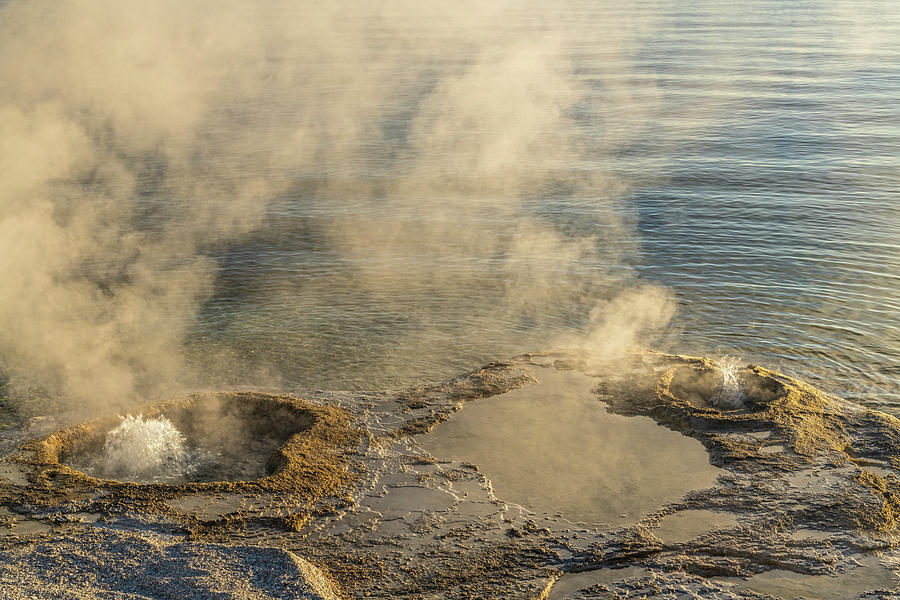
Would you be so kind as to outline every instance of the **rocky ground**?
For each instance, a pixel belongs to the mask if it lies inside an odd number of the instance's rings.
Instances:
[[[644,353],[612,367],[565,355],[536,354],[489,366],[443,384],[392,393],[353,393],[298,390],[291,396],[252,395],[253,401],[309,416],[306,428],[283,447],[274,474],[253,482],[137,485],[93,479],[59,464],[72,433],[50,435],[59,425],[46,420],[0,434],[0,598],[525,598],[900,598],[895,570],[900,567],[897,530],[900,508],[900,420],[829,396],[791,378],[751,365],[739,370],[744,399],[736,408],[717,408],[718,366],[707,359]],[[617,414],[649,416],[661,425],[699,440],[722,473],[714,487],[696,490],[633,521],[614,525],[572,523],[561,514],[532,513],[515,498],[498,498],[489,479],[474,465],[428,454],[416,440],[467,404],[532,384],[547,369],[578,371],[596,378],[595,396]]]

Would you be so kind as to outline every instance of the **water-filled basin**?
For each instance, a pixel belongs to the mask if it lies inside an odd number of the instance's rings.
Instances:
[[[598,380],[575,371],[559,371],[553,368],[539,368],[530,372],[540,383],[467,404],[448,421],[438,424],[431,433],[418,437],[420,443],[436,457],[461,459],[475,464],[491,481],[498,498],[521,504],[541,513],[560,514],[572,521],[620,524],[634,522],[662,505],[680,500],[687,492],[714,486],[721,470],[711,465],[707,451],[699,441],[666,428],[645,416],[627,417],[611,413],[592,391]]]

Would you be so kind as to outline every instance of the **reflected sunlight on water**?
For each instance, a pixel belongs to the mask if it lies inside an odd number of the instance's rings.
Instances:
[[[830,391],[872,404],[900,405],[900,210],[897,203],[900,186],[900,105],[894,101],[900,91],[900,28],[894,4],[886,3],[766,2],[745,4],[640,2],[617,9],[652,16],[626,57],[609,53],[602,39],[580,39],[568,50],[588,93],[575,112],[588,151],[573,169],[614,173],[627,190],[613,209],[588,194],[542,193],[527,205],[563,231],[587,233],[621,259],[621,265],[636,267],[642,278],[663,284],[676,292],[680,311],[668,346],[683,353],[733,354],[804,377]],[[581,327],[587,300],[578,299],[539,328],[527,320],[509,320],[500,311],[489,320],[504,282],[494,279],[489,266],[460,248],[434,256],[417,252],[397,257],[391,267],[406,274],[439,271],[466,284],[441,289],[409,287],[410,276],[380,282],[385,295],[375,297],[355,285],[355,265],[329,247],[325,232],[333,221],[357,210],[362,221],[396,223],[416,218],[348,197],[339,207],[300,191],[273,205],[267,231],[221,256],[218,293],[204,308],[197,341],[225,342],[246,359],[280,364],[288,379],[300,385],[369,388],[438,379],[494,358],[545,347],[558,331]],[[609,273],[609,264],[588,261],[573,264],[569,279]],[[591,4],[576,3],[570,18],[591,24]],[[628,227],[607,231],[609,210],[614,210]],[[373,166],[373,177],[391,177],[392,165]],[[617,139],[613,149],[603,146],[610,135]],[[438,194],[421,202],[442,202]]]

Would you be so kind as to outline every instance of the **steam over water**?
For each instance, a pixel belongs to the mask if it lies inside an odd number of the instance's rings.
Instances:
[[[439,5],[412,15],[413,3],[390,3],[379,10],[343,3],[298,12],[290,3],[261,2],[259,30],[242,29],[260,15],[238,2],[196,15],[181,2],[142,18],[76,19],[62,9],[0,2],[0,11],[16,11],[2,72],[11,91],[0,93],[3,139],[51,140],[64,132],[74,157],[93,154],[86,166],[59,150],[60,172],[33,175],[0,199],[0,272],[11,291],[0,295],[0,378],[9,389],[73,394],[77,400],[120,396],[130,401],[196,384],[375,389],[440,380],[492,360],[559,344],[614,350],[635,342],[691,354],[735,355],[809,380],[829,391],[900,413],[900,8],[891,1],[603,2],[573,0],[560,3],[520,2],[489,11],[475,3]],[[42,194],[56,199],[51,207],[28,213],[29,201]],[[155,48],[144,43],[174,29],[181,37]],[[4,181],[25,153],[11,144]],[[54,40],[67,40],[76,58],[53,54]],[[25,48],[46,52],[23,69]],[[96,393],[105,372],[120,383]],[[16,118],[53,118],[47,129]],[[47,239],[42,218],[65,234]]]
[[[586,145],[599,151],[586,153],[570,169],[611,172],[626,189],[612,206],[595,189],[568,196],[565,189],[534,190],[526,208],[566,233],[588,236],[622,258],[610,274],[608,260],[574,261],[560,278],[579,282],[601,272],[610,279],[624,264],[675,292],[678,308],[667,347],[682,352],[713,355],[731,354],[806,378],[830,391],[871,404],[900,408],[900,102],[900,19],[896,2],[762,2],[742,3],[622,2],[613,16],[590,13],[594,3],[576,3],[569,17],[597,31],[566,49],[588,94],[574,110]],[[351,192],[341,204],[327,205],[297,191],[272,205],[265,232],[223,254],[216,295],[204,307],[197,331],[205,340],[228,343],[245,358],[267,356],[299,383],[324,387],[376,387],[439,378],[497,357],[544,346],[559,332],[583,326],[584,306],[576,302],[536,327],[529,319],[512,319],[495,310],[498,282],[491,270],[493,257],[472,257],[461,247],[437,255],[415,252],[400,255],[380,283],[383,293],[376,297],[357,286],[353,273],[358,264],[385,260],[384,256],[360,256],[349,262],[320,237],[329,224],[349,214],[360,223],[409,223],[415,232],[419,216],[359,201]],[[624,56],[608,52],[608,20],[647,23]],[[461,276],[465,284],[429,289],[411,287],[401,274],[434,272]],[[504,221],[487,212],[457,216],[460,231],[474,224],[503,232]],[[404,98],[397,98],[396,117],[386,124],[388,149],[404,133]],[[373,180],[390,179],[397,166],[375,160],[366,170]],[[608,212],[618,213],[626,226],[610,229]],[[433,190],[420,201],[441,204],[441,190]],[[513,27],[529,15],[511,14],[506,26]]]

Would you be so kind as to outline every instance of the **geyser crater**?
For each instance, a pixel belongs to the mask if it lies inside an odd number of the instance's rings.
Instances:
[[[674,398],[682,400],[697,408],[705,409],[710,408],[724,411],[745,410],[756,411],[785,394],[786,390],[782,384],[774,379],[758,374],[751,366],[740,368],[736,359],[724,359],[717,363],[709,361],[701,365],[688,365],[675,368],[670,377],[664,391]]]
[[[189,482],[247,481],[274,474],[285,462],[279,450],[293,436],[308,430],[313,422],[313,415],[260,395],[231,395],[201,394],[148,407],[136,416],[115,417],[95,420],[60,432],[48,438],[47,445],[59,463],[96,479],[143,483],[179,484]]]

